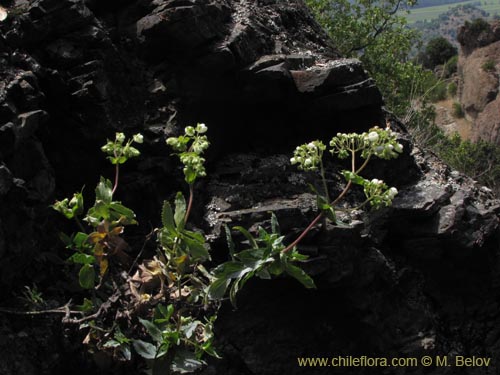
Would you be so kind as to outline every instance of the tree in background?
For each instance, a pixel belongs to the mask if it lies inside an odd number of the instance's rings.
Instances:
[[[411,101],[416,97],[421,95],[425,90],[421,83],[430,81],[427,76],[431,73],[425,71],[422,66],[411,61],[409,57],[411,50],[420,43],[418,32],[407,27],[406,17],[400,15],[401,10],[406,9],[414,4],[414,0],[305,0],[319,22],[327,31],[342,55],[346,57],[355,57],[360,59],[370,74],[376,81],[385,98],[388,108],[401,116],[405,115]]]
[[[432,39],[428,42],[423,52],[419,54],[418,59],[422,64],[425,68],[432,69],[439,65],[445,64],[453,57],[457,55],[457,48],[452,45],[446,38],[440,36]]]

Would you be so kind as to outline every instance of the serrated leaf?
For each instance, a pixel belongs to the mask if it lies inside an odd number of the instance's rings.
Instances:
[[[235,226],[233,229],[238,231],[243,234],[245,238],[249,241],[250,246],[253,248],[258,248],[257,242],[256,241],[250,233],[244,228],[240,226]]]
[[[133,346],[136,352],[142,357],[146,359],[155,359],[156,357],[157,351],[156,346],[150,343],[140,340],[134,340],[133,342]]]
[[[176,226],[178,229],[182,229],[184,226],[184,220],[186,212],[186,202],[184,197],[182,193],[178,192],[176,195],[175,202],[175,208],[174,219]]]
[[[90,289],[94,288],[95,282],[95,271],[93,267],[89,264],[84,264],[80,270],[79,275],[79,283],[82,288],[86,289]]]
[[[139,318],[140,323],[145,327],[148,333],[153,339],[158,344],[162,342],[162,333],[160,329],[152,322],[151,321]]]
[[[201,233],[192,231],[185,230],[184,229],[182,233],[186,236],[196,241],[201,244],[205,244],[205,238]]]
[[[124,206],[120,203],[116,202],[112,202],[109,204],[109,208],[114,211],[120,216],[124,217],[130,221],[135,221],[135,215],[134,211]]]

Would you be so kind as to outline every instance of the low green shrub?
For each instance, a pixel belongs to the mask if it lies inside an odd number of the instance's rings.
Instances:
[[[465,115],[462,106],[459,102],[454,102],[452,106],[452,115],[456,118],[463,118]]]
[[[494,60],[490,59],[487,60],[487,61],[483,63],[482,68],[484,71],[489,72],[494,72],[496,69],[496,64]]]

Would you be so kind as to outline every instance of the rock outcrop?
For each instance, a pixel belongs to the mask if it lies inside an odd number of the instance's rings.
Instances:
[[[468,119],[473,122],[471,138],[475,141],[482,140],[496,144],[500,144],[500,119],[498,115],[500,106],[500,99],[498,95],[499,87],[500,39],[500,23],[495,23],[491,25],[485,24],[485,30],[472,26],[475,24],[467,24],[460,29],[458,37],[460,44],[460,52],[458,64],[458,70],[460,78],[459,92],[461,104]]]
[[[300,356],[370,355],[374,356],[481,355],[493,357],[492,371],[500,366],[494,355],[500,347],[498,261],[498,202],[483,188],[449,168],[424,151],[414,148],[403,127],[384,113],[381,94],[358,61],[340,57],[301,0],[130,0],[124,1],[38,0],[14,2],[8,9],[9,17],[0,27],[0,249],[1,301],[34,281],[49,294],[71,291],[62,274],[61,259],[68,255],[57,243],[57,229],[64,225],[48,207],[56,197],[67,196],[86,185],[89,192],[100,174],[112,173],[99,152],[99,146],[116,131],[144,132],[145,143],[140,161],[127,165],[119,191],[120,199],[136,209],[142,222],[158,217],[160,202],[182,187],[177,165],[170,159],[163,140],[196,121],[205,122],[210,130],[209,178],[196,186],[198,198],[196,223],[211,237],[216,258],[227,256],[220,234],[220,222],[249,225],[268,221],[268,211],[275,211],[285,232],[295,235],[314,214],[314,200],[306,192],[310,177],[292,170],[287,161],[296,144],[318,138],[326,140],[339,131],[358,131],[389,122],[400,131],[406,152],[395,162],[375,162],[366,173],[386,180],[401,191],[392,208],[377,212],[359,212],[345,219],[349,227],[328,226],[309,235],[302,250],[312,256],[305,268],[317,280],[318,290],[306,291],[289,279],[251,283],[241,296],[238,311],[223,310],[216,327],[223,360],[210,362],[205,374],[280,374],[324,373],[324,369],[300,368],[295,359]],[[24,350],[22,343],[34,331],[20,323],[0,326],[2,332],[0,370],[3,375],[68,372],[78,349],[57,341]],[[340,189],[339,165],[330,162],[327,175],[332,192]],[[336,373],[374,373],[372,368],[340,368]],[[429,374],[452,374],[455,368],[435,368]],[[420,373],[421,368],[408,368],[386,373]],[[43,322],[57,327],[57,319]]]

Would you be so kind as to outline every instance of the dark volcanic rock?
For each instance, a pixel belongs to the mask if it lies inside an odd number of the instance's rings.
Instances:
[[[113,174],[98,149],[116,131],[145,133],[142,158],[125,166],[117,198],[136,209],[143,226],[137,232],[149,232],[149,222],[156,222],[161,201],[183,187],[178,168],[164,144],[165,138],[198,121],[208,124],[210,131],[209,177],[198,185],[194,221],[210,235],[216,260],[225,260],[227,255],[220,233],[221,223],[242,224],[255,229],[257,225],[268,225],[270,211],[276,212],[288,242],[315,216],[314,200],[306,185],[317,177],[294,171],[287,162],[295,145],[315,139],[327,140],[338,131],[358,131],[386,123],[381,94],[357,60],[341,58],[300,0],[281,1],[271,0],[130,0],[126,1],[38,0],[11,4],[9,18],[0,25],[0,268],[1,300],[20,294],[22,286],[37,283],[45,293],[60,295],[71,288],[59,265],[69,254],[58,244],[57,231],[66,225],[48,208],[55,198],[67,197],[84,186],[87,200],[99,175]],[[296,356],[369,355],[377,356],[464,355],[494,356],[500,344],[498,298],[498,202],[471,180],[457,174],[430,155],[413,147],[404,130],[400,131],[406,152],[397,161],[373,163],[366,171],[367,176],[381,178],[401,191],[392,208],[377,212],[358,212],[342,218],[348,226],[328,226],[312,231],[300,248],[312,258],[305,266],[318,283],[318,290],[305,290],[291,280],[252,282],[241,296],[237,313],[226,307],[216,325],[223,361],[213,361],[205,374],[279,374],[326,373],[321,369],[297,367]],[[25,332],[19,324],[5,329],[10,316],[0,313],[0,347],[16,350],[0,359],[1,375],[51,373],[75,371],[72,364],[79,346],[69,347],[55,335],[36,346],[25,346]],[[342,182],[336,173],[343,167],[329,161],[326,174],[332,192],[340,192]],[[336,373],[374,373],[372,368],[341,368]],[[421,368],[407,368],[383,373],[421,373]],[[57,335],[60,329],[55,319],[44,323]],[[355,204],[360,198],[356,192],[348,199]],[[32,327],[30,335],[47,334]],[[63,352],[49,357],[45,349]],[[451,373],[431,368],[429,374]]]

